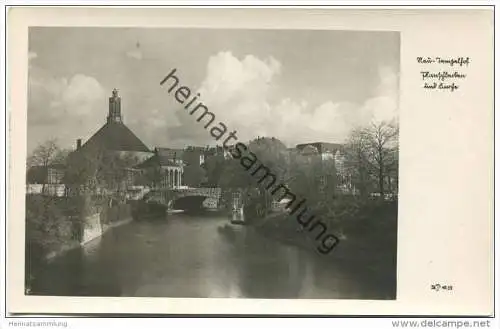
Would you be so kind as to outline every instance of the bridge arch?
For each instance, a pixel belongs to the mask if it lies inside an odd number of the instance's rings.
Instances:
[[[203,207],[203,202],[208,199],[210,200],[206,205],[208,204],[208,208],[218,208],[221,196],[221,188],[205,188],[167,188],[157,189],[150,194],[157,196],[155,197],[157,201],[165,205],[170,209],[181,209],[188,208],[190,209],[195,208],[199,209]],[[180,183],[180,178],[176,181]]]
[[[181,197],[171,200],[169,203],[169,208],[171,209],[189,211],[194,211],[203,209],[204,207],[203,202],[208,198],[207,196],[199,195],[189,195]]]

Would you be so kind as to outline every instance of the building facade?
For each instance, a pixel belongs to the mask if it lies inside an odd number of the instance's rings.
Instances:
[[[182,150],[178,150],[165,148],[156,147],[154,151],[154,155],[135,167],[140,170],[145,179],[142,183],[153,188],[162,188],[160,189],[171,188],[177,189],[183,187],[183,183],[184,163],[182,159]]]
[[[295,152],[300,156],[305,157],[313,161],[313,159],[317,159],[317,161],[323,165],[325,172],[321,179],[321,186],[326,186],[328,183],[328,170],[335,170],[335,183],[338,191],[344,194],[356,194],[356,189],[353,183],[351,175],[348,172],[346,166],[346,158],[343,144],[320,142],[315,142],[313,143],[296,144]]]
[[[39,165],[30,167],[27,172],[26,183],[26,194],[41,194],[59,196],[64,196],[66,192],[65,189],[65,185],[63,181],[65,173],[66,167],[64,164],[50,164],[46,166],[39,166]]]

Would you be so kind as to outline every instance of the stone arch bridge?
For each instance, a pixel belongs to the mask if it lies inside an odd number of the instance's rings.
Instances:
[[[215,209],[219,208],[221,197],[221,188],[207,188],[203,187],[197,188],[164,188],[154,189],[149,192],[146,198],[151,202],[159,203],[171,209],[188,210],[195,210],[204,208]]]

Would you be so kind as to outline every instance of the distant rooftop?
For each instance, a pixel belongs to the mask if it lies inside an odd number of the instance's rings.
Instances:
[[[179,149],[160,147],[156,147],[154,151],[157,154],[162,157],[166,157],[172,159],[182,159],[183,157],[184,151],[183,149]]]
[[[338,150],[342,150],[345,146],[342,144],[337,143],[317,142],[314,142],[310,143],[305,143],[296,145],[297,150],[303,150],[306,146],[311,146],[317,149],[319,153],[331,152],[334,153]]]
[[[140,169],[153,167],[160,166],[178,166],[180,165],[172,161],[172,159],[166,156],[156,153],[156,154],[149,158],[143,162],[136,166],[136,168]]]

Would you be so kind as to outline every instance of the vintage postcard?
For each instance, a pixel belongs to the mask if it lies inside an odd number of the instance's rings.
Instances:
[[[492,315],[493,308],[493,11],[487,8],[453,9],[332,9],[14,8],[9,13],[8,61],[10,92],[10,212],[8,218],[8,312],[18,313],[249,314],[382,315]]]

